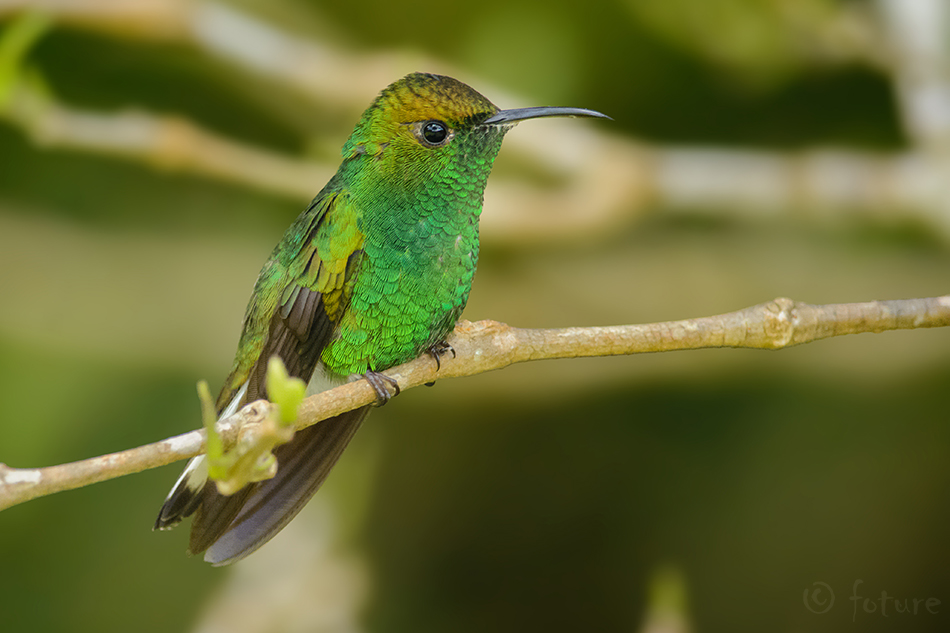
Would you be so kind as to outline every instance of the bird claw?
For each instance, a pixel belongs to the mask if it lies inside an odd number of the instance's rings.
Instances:
[[[451,352],[453,358],[458,357],[453,347],[448,342],[443,340],[431,346],[427,351],[430,356],[435,360],[437,367],[437,371],[439,371],[441,367],[441,357],[450,352]]]
[[[458,357],[454,349],[448,342],[443,340],[431,346],[426,352],[435,360],[437,368],[436,369],[437,373],[441,368],[441,357],[451,351],[453,358]],[[424,384],[428,387],[433,387],[436,381],[432,381]]]
[[[376,405],[378,407],[385,405],[392,397],[399,394],[401,390],[396,379],[381,373],[369,369],[363,376],[374,390],[377,398]],[[388,387],[393,387],[393,393],[390,393]]]

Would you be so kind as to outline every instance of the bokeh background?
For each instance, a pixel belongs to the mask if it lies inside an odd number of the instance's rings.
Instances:
[[[424,1],[327,3],[303,0],[1,0],[0,17],[0,461],[19,468],[55,464],[136,446],[198,427],[195,381],[206,377],[216,389],[227,371],[254,276],[283,231],[336,167],[338,151],[364,106],[389,82],[414,70],[445,72],[473,85],[502,107],[551,104],[596,108],[615,121],[537,121],[510,133],[487,190],[480,268],[466,316],[532,328],[633,323],[713,315],[785,296],[815,304],[946,295],[950,258],[950,10],[942,0],[650,0],[442,3]],[[0,512],[0,629],[7,631],[375,631],[943,631],[950,625],[950,468],[950,331],[919,330],[833,339],[778,352],[722,350],[535,363],[407,392],[372,415],[315,502],[267,547],[234,568],[216,569],[184,554],[188,532],[152,533],[153,517],[180,469],[177,465],[38,500]],[[917,613],[896,613],[894,599],[918,604]]]

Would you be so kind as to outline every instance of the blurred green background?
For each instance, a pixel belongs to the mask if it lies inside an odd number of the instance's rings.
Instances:
[[[34,501],[0,512],[0,630],[41,631],[644,631],[939,631],[950,625],[948,385],[950,381],[950,331],[920,330],[833,339],[779,352],[723,350],[536,363],[407,392],[371,416],[316,503],[273,542],[235,569],[214,569],[184,554],[188,532],[151,533],[153,517],[180,469],[177,465]],[[204,377],[217,389],[229,366],[248,295],[260,265],[305,201],[192,172],[37,142],[14,117],[0,116],[0,461],[16,467],[51,465],[135,446],[199,427],[194,384]],[[835,34],[843,12],[874,16],[875,2],[736,0],[618,1],[583,7],[571,2],[388,3],[247,2],[228,5],[280,32],[328,46],[373,79],[371,56],[387,59],[404,74],[422,60],[438,60],[505,108],[479,79],[532,103],[594,107],[615,119],[595,126],[599,135],[658,146],[685,144],[784,151],[832,145],[880,155],[914,151],[889,72]],[[717,314],[783,296],[818,304],[945,295],[950,259],[946,228],[894,213],[842,214],[827,222],[816,209],[791,208],[738,219],[726,209],[671,209],[658,204],[599,234],[522,244],[486,237],[466,319],[491,318],[527,328],[647,322]],[[105,20],[89,0],[87,20],[55,15],[56,2],[0,4],[0,29],[10,30],[23,6],[46,5],[55,22],[21,64],[59,105],[109,116],[128,108],[181,117],[234,141],[330,165],[361,110],[392,77],[384,77],[354,105],[322,104],[203,50],[184,36],[156,37],[127,22]],[[856,579],[861,597],[938,598],[937,613],[883,614],[850,599]],[[826,614],[808,597],[819,581],[837,598]],[[210,4],[157,2],[139,4],[174,11]],[[519,176],[503,148],[497,171]],[[511,133],[544,135],[546,121]]]

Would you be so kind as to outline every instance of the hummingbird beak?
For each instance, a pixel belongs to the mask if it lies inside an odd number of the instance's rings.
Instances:
[[[585,117],[611,119],[611,118],[599,112],[587,109],[566,107],[532,107],[502,110],[483,121],[481,125],[510,125],[528,119],[547,117]]]

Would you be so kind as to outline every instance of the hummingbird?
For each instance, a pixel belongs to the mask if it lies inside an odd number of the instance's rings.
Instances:
[[[380,372],[428,352],[437,363],[451,348],[445,341],[465,308],[475,272],[479,249],[479,221],[486,182],[505,134],[521,120],[543,117],[608,117],[590,109],[558,107],[541,107],[501,110],[467,84],[443,75],[413,73],[387,86],[364,112],[342,149],[342,162],[337,172],[289,227],[262,268],[247,307],[235,359],[215,404],[219,420],[230,416],[246,404],[266,397],[265,374],[269,358],[279,356],[290,375],[310,383],[310,391],[321,391],[355,379],[366,379],[374,388],[379,406],[399,391],[396,382]],[[167,497],[153,528],[167,530],[194,514],[188,550],[216,566],[232,563],[255,551],[290,522],[317,491],[369,412],[370,405],[339,415],[297,432],[289,443],[276,447],[277,475],[225,496],[209,478],[205,456],[193,457]]]

